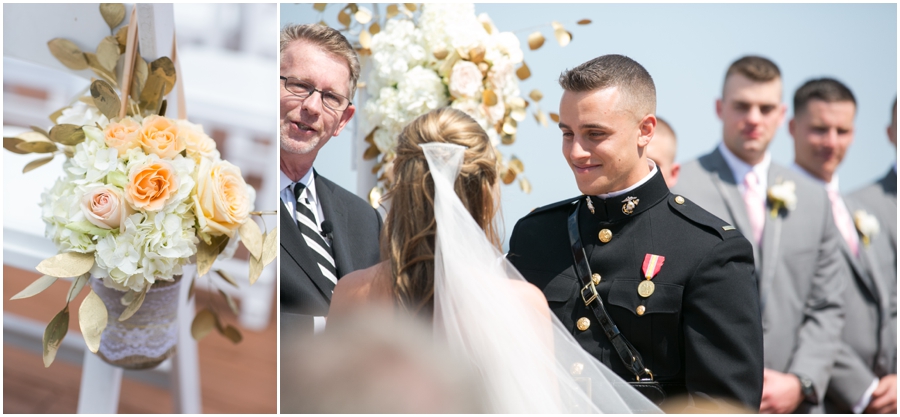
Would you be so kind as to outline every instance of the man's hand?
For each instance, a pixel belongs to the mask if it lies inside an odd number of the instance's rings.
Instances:
[[[783,414],[793,412],[803,400],[799,378],[796,375],[783,373],[766,368],[764,371],[764,380],[763,391],[759,413],[776,414]]]
[[[865,410],[865,413],[882,414],[897,414],[897,374],[891,374],[885,376],[880,379],[869,403]]]

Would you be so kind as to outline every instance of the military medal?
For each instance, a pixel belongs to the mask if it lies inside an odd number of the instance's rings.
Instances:
[[[645,279],[645,281],[641,282],[638,287],[638,293],[640,296],[645,298],[651,296],[655,290],[655,284],[651,281],[655,275],[659,272],[664,262],[665,258],[664,256],[650,254],[646,254],[642,267]]]
[[[589,196],[586,196],[586,203],[588,208],[592,215],[593,214],[595,213],[595,209]]]

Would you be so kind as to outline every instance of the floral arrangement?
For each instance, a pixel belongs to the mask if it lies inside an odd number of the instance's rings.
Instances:
[[[863,210],[856,210],[853,214],[854,222],[857,229],[865,246],[867,246],[871,243],[871,239],[880,232],[880,225],[878,220],[875,216],[870,214]]]
[[[40,203],[47,236],[53,240],[60,253],[40,263],[36,269],[44,275],[12,299],[34,296],[62,277],[75,277],[65,307],[49,324],[44,336],[44,364],[49,367],[68,326],[68,304],[92,276],[101,279],[104,286],[124,292],[121,303],[128,306],[117,320],[125,321],[139,309],[147,292],[155,282],[176,280],[186,263],[197,261],[198,277],[208,274],[215,260],[232,256],[240,240],[250,253],[250,284],[256,281],[265,265],[275,260],[277,231],[262,232],[251,216],[255,199],[255,190],[244,182],[240,169],[222,158],[213,139],[204,133],[203,128],[186,120],[167,118],[165,95],[173,89],[176,79],[175,65],[167,56],[148,64],[127,43],[136,47],[136,23],[120,28],[119,35],[104,38],[95,54],[80,51],[74,43],[60,38],[49,41],[51,52],[70,69],[91,68],[100,78],[92,81],[89,95],[50,116],[54,124],[48,132],[38,126],[16,138],[4,138],[4,149],[20,154],[50,154],[25,166],[24,173],[52,160],[58,153],[66,156],[61,177],[42,194]],[[100,336],[107,323],[107,309],[92,289],[80,308],[80,325],[88,347],[96,354]],[[236,344],[242,337],[233,326],[222,324],[213,310],[203,310],[194,321],[193,333],[198,340],[214,326]],[[124,5],[104,4],[99,7],[111,31],[124,20]],[[126,63],[135,62],[131,71],[115,69],[121,54]],[[222,271],[217,271],[225,280],[237,286],[236,282]],[[120,79],[123,85],[121,95],[117,94]]]
[[[771,206],[770,214],[772,218],[777,217],[779,211],[784,208],[790,211],[795,209],[797,204],[796,189],[796,184],[792,181],[784,181],[770,187],[767,191],[767,196]]]
[[[379,20],[378,5],[373,6],[376,13],[352,3],[344,6],[338,14],[338,20],[347,31],[356,29],[360,54],[371,57],[371,69],[367,80],[359,84],[370,96],[364,107],[363,127],[369,147],[364,154],[365,159],[378,159],[372,173],[378,175],[378,183],[369,194],[370,203],[377,208],[381,197],[392,182],[391,169],[398,136],[406,124],[428,111],[447,106],[461,110],[475,119],[487,133],[495,146],[514,144],[519,123],[525,119],[528,102],[521,94],[518,82],[531,76],[518,37],[511,32],[501,32],[485,13],[476,16],[474,5],[464,3],[430,4],[387,5],[383,27]],[[507,160],[498,150],[502,180],[506,185],[518,180],[521,189],[528,194],[532,186],[522,174],[524,167],[522,161],[513,156]],[[559,23],[553,22],[554,31],[561,46],[567,45],[573,36]],[[529,47],[533,50],[540,48],[545,39],[539,31],[529,35]],[[537,107],[534,115],[539,124],[547,126],[547,115]],[[536,103],[543,97],[539,90],[534,90],[528,96]],[[315,9],[323,13],[327,4],[315,4]],[[558,122],[558,116],[552,113],[549,117]],[[591,20],[583,19],[578,24],[588,24]],[[352,27],[351,13],[357,24]]]

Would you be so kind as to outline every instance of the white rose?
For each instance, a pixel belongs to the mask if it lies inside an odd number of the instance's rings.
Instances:
[[[119,228],[124,214],[126,205],[123,199],[121,190],[111,185],[104,185],[90,188],[83,195],[80,206],[82,212],[89,222],[103,229],[112,229]]]
[[[475,97],[481,92],[483,76],[477,65],[469,61],[461,61],[455,64],[451,72],[449,83],[449,89],[452,96],[456,98],[468,97],[467,98]]]

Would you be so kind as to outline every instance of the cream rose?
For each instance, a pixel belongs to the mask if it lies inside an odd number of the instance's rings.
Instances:
[[[205,134],[201,125],[194,124],[184,120],[178,120],[177,123],[178,132],[177,136],[184,142],[188,155],[199,164],[201,156],[213,160],[219,159],[220,155],[216,148],[216,143],[212,138]]]
[[[162,209],[171,196],[175,194],[178,189],[178,178],[172,165],[168,161],[159,160],[133,167],[130,172],[128,185],[125,190],[126,199],[134,208],[149,211],[158,211]]]
[[[139,135],[140,144],[144,152],[148,154],[153,154],[165,159],[171,159],[181,152],[185,150],[185,144],[183,139],[179,137],[177,125],[171,120],[161,116],[153,115],[144,119]]]
[[[90,189],[82,196],[81,203],[81,211],[90,223],[103,229],[114,229],[120,227],[125,211],[122,201],[122,192],[117,188],[110,185],[104,185]]]
[[[125,118],[117,122],[112,122],[107,125],[103,132],[105,142],[108,147],[116,149],[120,158],[129,150],[140,147],[141,143],[139,139],[139,130],[142,126],[130,118]]]
[[[452,95],[457,98],[468,97],[475,97],[479,92],[482,86],[483,74],[476,64],[469,61],[459,61],[454,66],[450,75],[449,86],[449,90]]]
[[[232,237],[237,229],[248,219],[251,203],[247,190],[247,186],[238,167],[226,161],[218,161],[214,162],[202,157],[197,173],[197,189],[194,198],[196,216],[199,220],[200,232],[212,235],[225,235]]]

